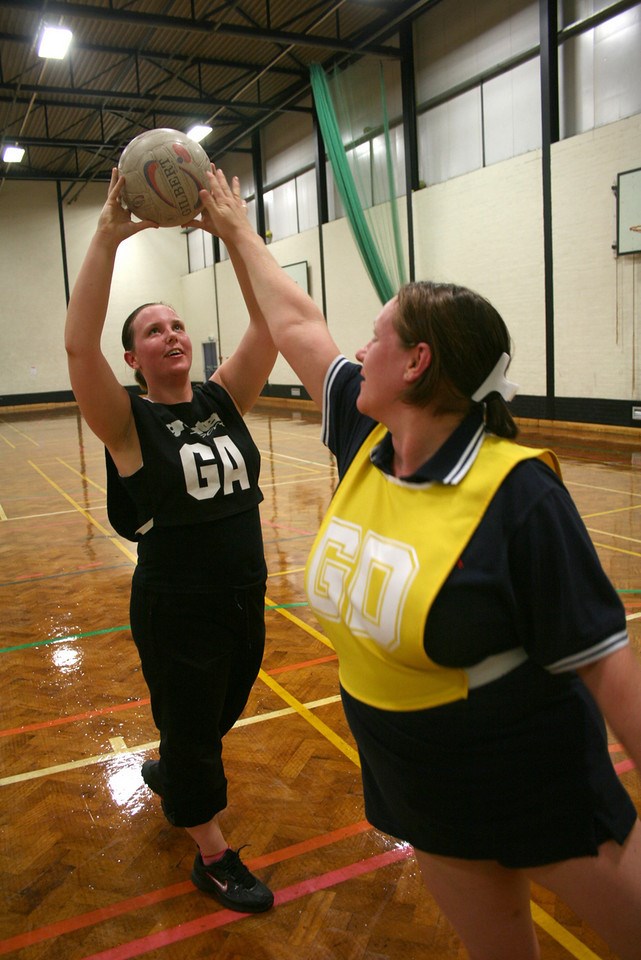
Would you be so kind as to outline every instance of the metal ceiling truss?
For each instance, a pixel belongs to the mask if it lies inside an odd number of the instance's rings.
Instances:
[[[0,179],[106,180],[124,145],[137,133],[160,125],[185,129],[193,122],[207,122],[215,129],[204,145],[213,158],[232,150],[249,150],[252,133],[284,112],[310,113],[309,63],[342,64],[363,56],[399,60],[398,27],[440,0],[317,0],[311,3],[292,0],[95,0],[94,4],[64,0],[4,0],[0,7],[0,145],[19,142],[27,151],[26,162],[0,165]],[[68,26],[74,33],[73,49],[64,62],[40,59],[34,46],[42,23]]]

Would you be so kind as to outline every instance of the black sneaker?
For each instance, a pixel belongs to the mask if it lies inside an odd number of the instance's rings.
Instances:
[[[191,879],[195,886],[216,899],[227,908],[242,912],[257,913],[265,911],[272,907],[274,900],[273,894],[265,884],[252,874],[239,858],[239,851],[228,849],[221,859],[207,866],[204,864],[200,852],[196,855],[191,875]]]
[[[141,771],[142,778],[146,785],[155,793],[160,796],[162,795],[160,774],[159,769],[159,760],[147,760],[142,764]]]

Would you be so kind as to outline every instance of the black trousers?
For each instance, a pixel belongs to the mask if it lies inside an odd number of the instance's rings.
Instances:
[[[152,713],[160,735],[160,768],[163,810],[168,820],[176,826],[193,827],[207,822],[227,805],[227,785],[222,758],[222,738],[241,715],[262,662],[265,640],[264,604],[265,582],[238,588],[232,587],[209,594],[159,593],[138,584],[134,575],[130,605],[131,629],[140,657],[143,673],[150,692]]]

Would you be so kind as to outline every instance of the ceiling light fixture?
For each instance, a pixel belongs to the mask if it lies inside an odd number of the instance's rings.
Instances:
[[[3,161],[7,163],[18,163],[22,161],[25,153],[25,149],[16,145],[10,145],[5,147],[2,156]]]
[[[42,32],[38,49],[38,55],[44,58],[61,60],[65,57],[72,39],[73,34],[68,28],[45,26]]]
[[[187,131],[187,136],[196,141],[196,142],[200,142],[206,138],[212,131],[212,127],[205,124],[196,124]]]

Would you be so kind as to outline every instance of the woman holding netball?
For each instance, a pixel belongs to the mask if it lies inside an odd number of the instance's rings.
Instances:
[[[264,600],[266,573],[260,523],[259,453],[242,418],[257,400],[277,354],[257,302],[249,298],[249,325],[238,347],[204,385],[191,385],[192,346],[182,319],[165,303],[147,303],[134,310],[123,326],[124,358],[145,388],[145,395],[130,394],[120,383],[100,350],[117,249],[131,236],[156,225],[149,221],[133,222],[121,203],[124,180],[114,169],[107,198],[70,299],[65,334],[71,385],[84,418],[107,449],[109,518],[119,534],[138,543],[138,562],[133,577],[130,607],[132,633],[150,692],[153,716],[160,733],[160,760],[146,760],[141,771],[147,785],[161,796],[164,813],[173,825],[185,828],[198,847],[192,872],[193,883],[231,909],[258,913],[272,906],[272,892],[246,868],[224,838],[218,816],[227,804],[227,783],[222,761],[222,739],[241,714],[259,670],[264,648]]]

